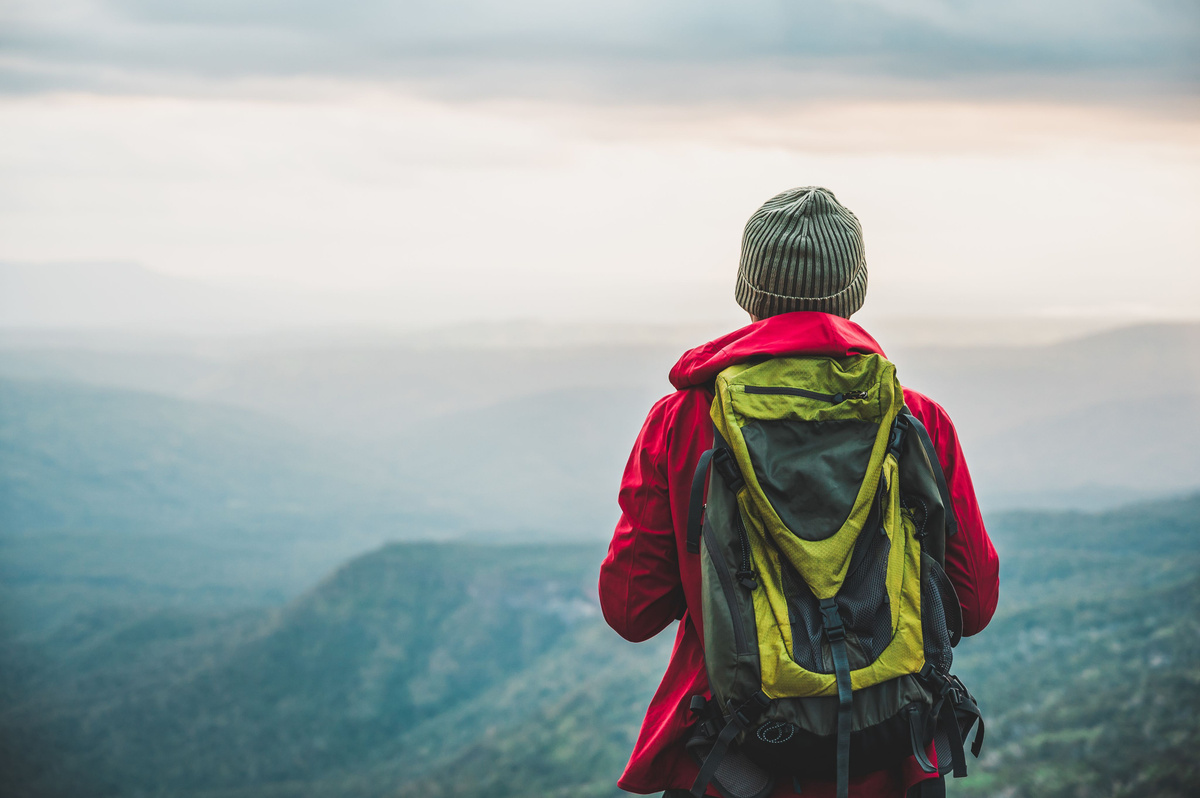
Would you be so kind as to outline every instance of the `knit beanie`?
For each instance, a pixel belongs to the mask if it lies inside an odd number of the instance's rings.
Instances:
[[[759,319],[796,310],[820,311],[848,318],[862,306],[867,288],[867,272],[861,228],[857,218],[826,189],[818,187],[803,187],[786,191],[770,199],[750,217],[744,232],[735,297],[740,306]]]

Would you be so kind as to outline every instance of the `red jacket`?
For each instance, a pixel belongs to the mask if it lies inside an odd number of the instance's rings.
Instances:
[[[754,356],[819,355],[840,357],[858,353],[882,353],[878,343],[853,322],[823,313],[794,312],[761,320],[684,354],[669,374],[677,391],[655,403],[634,445],[618,495],[622,514],[600,574],[599,593],[604,616],[611,627],[629,641],[645,641],[680,619],[670,663],[649,707],[629,763],[618,784],[624,790],[643,794],[691,786],[699,770],[683,747],[690,726],[689,698],[709,691],[704,664],[700,617],[700,559],[686,551],[686,530],[690,485],[699,457],[712,443],[710,412],[712,379],[724,368]],[[985,529],[955,429],[944,410],[924,395],[905,389],[905,403],[929,430],[947,479],[959,533],[947,541],[946,570],[960,597],[966,636],[982,630],[992,617],[998,598],[998,557]],[[851,797],[903,796],[907,787],[924,777],[912,761],[896,771],[870,774],[851,781]],[[834,796],[833,783],[804,784],[805,797]],[[794,796],[793,784],[778,786],[775,796]]]

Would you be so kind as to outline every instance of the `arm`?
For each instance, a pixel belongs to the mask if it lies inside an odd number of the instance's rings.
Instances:
[[[958,527],[958,534],[947,539],[945,565],[947,574],[956,589],[962,609],[965,636],[976,634],[990,622],[997,606],[999,585],[999,562],[997,553],[984,525],[970,474],[952,421],[941,406],[919,393],[905,389],[905,402],[927,428],[945,474]]]
[[[653,407],[635,443],[624,473],[619,494],[619,503],[622,513],[600,573],[599,594],[602,611],[608,624],[624,638],[636,642],[649,639],[665,628],[683,612],[684,600],[678,562],[678,552],[669,497],[666,463],[667,398]]]

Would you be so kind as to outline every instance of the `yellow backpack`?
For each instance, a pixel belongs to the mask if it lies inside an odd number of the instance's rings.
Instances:
[[[698,724],[688,746],[702,766],[692,792],[699,798],[711,782],[728,798],[762,798],[779,779],[835,779],[839,798],[847,797],[849,776],[884,769],[913,755],[925,771],[966,775],[963,739],[977,721],[979,725],[972,751],[978,757],[984,728],[975,700],[949,671],[961,630],[960,605],[943,567],[946,538],[957,532],[944,477],[926,430],[906,409],[894,366],[879,354],[848,357],[775,358],[731,367],[717,375],[713,405],[714,447],[702,457],[693,484],[687,548],[702,557],[703,635],[712,700],[693,698]],[[938,767],[925,753],[935,743]]]

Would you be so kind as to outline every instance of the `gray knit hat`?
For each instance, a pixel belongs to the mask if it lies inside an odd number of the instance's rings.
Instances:
[[[735,296],[739,305],[756,317],[763,318],[787,312],[803,310],[825,312],[848,318],[862,306],[867,288],[867,272],[861,227],[853,213],[839,203],[830,191],[819,187],[803,187],[786,191],[768,200],[748,221],[744,233]]]

